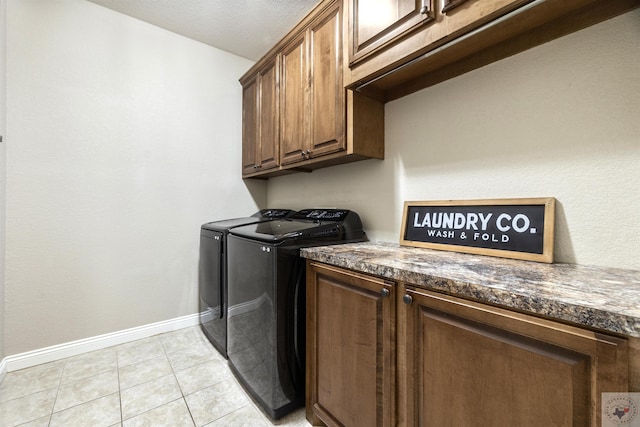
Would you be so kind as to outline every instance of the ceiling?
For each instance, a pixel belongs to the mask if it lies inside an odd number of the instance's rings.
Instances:
[[[256,61],[266,53],[317,4],[320,0],[88,0],[92,2],[220,49]]]

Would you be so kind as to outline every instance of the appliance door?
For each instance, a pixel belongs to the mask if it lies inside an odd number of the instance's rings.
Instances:
[[[221,232],[201,229],[199,263],[199,284],[200,306],[200,321],[203,330],[214,345],[223,353],[226,348],[226,320],[225,315],[226,309],[225,290],[224,234]]]
[[[304,402],[304,367],[299,365],[304,359],[304,339],[295,335],[304,330],[304,323],[296,328],[296,315],[304,321],[304,313],[297,310],[296,297],[304,303],[304,296],[295,282],[304,283],[304,271],[293,268],[292,260],[302,260],[294,250],[290,255],[275,246],[235,236],[228,236],[229,269],[228,274],[229,293],[228,342],[228,353],[230,365],[236,376],[267,414],[274,418],[280,417]]]

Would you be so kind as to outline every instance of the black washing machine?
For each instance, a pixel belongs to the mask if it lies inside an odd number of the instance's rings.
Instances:
[[[306,247],[365,241],[365,235],[360,218],[355,212],[343,209],[306,209],[293,214],[290,218],[232,228],[228,237],[228,277],[229,287],[228,330],[228,354],[229,364],[236,377],[267,415],[275,420],[304,404],[305,354],[305,260],[299,256],[299,248]]]
[[[226,239],[229,230],[234,227],[288,217],[295,212],[291,210],[281,209],[261,210],[250,217],[235,218],[207,223],[201,226],[199,254],[199,314],[201,328],[207,337],[218,351],[227,359],[227,262]]]

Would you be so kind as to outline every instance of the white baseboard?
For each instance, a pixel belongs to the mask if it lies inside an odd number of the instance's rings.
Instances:
[[[7,373],[7,367],[6,358],[3,358],[0,362],[0,384],[1,384],[5,377]]]
[[[0,364],[0,383],[4,378],[6,373],[73,356],[84,353],[122,344],[162,333],[169,332],[199,324],[199,313],[168,320],[133,328],[70,342],[9,356],[5,357]]]

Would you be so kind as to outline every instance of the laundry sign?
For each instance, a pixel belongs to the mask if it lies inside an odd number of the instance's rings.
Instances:
[[[518,199],[462,200],[405,202],[400,240],[401,245],[486,255],[551,263],[553,262],[553,245],[555,214],[555,198],[527,198]]]

